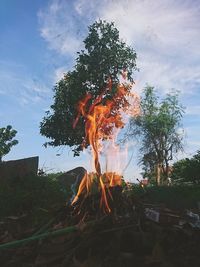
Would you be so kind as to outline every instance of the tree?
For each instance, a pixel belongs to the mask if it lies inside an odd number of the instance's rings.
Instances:
[[[143,155],[139,162],[142,167],[142,173],[141,173],[143,177],[148,178],[150,182],[154,184],[155,182],[156,171],[155,166],[155,161],[156,157],[155,152],[150,152]]]
[[[126,73],[128,82],[133,82],[132,74],[134,69],[136,71],[136,55],[135,51],[119,38],[119,31],[115,28],[114,23],[109,23],[100,20],[89,27],[89,33],[84,42],[85,49],[78,52],[78,56],[76,60],[76,64],[73,70],[65,74],[63,79],[60,80],[56,85],[54,89],[54,102],[51,106],[51,110],[47,112],[40,125],[40,133],[51,140],[44,145],[58,146],[65,145],[72,147],[75,155],[79,155],[80,151],[83,149],[82,144],[85,137],[85,121],[82,115],[80,118],[74,130],[72,126],[77,114],[77,105],[84,96],[89,93],[91,94],[91,98],[88,102],[88,106],[92,104],[96,98],[104,92],[104,96],[102,98],[102,104],[106,103],[106,101],[113,97],[120,81],[120,74]],[[118,104],[117,109],[119,110],[126,101],[124,97]],[[111,81],[112,85],[112,90],[108,90],[108,81]],[[85,147],[89,144],[86,142]]]
[[[182,159],[178,161],[173,164],[173,169],[171,177],[174,182],[179,183],[190,182],[194,184],[200,184],[200,151],[196,151],[198,152],[190,159],[188,158]]]
[[[180,124],[184,109],[178,100],[178,94],[175,92],[167,95],[160,103],[158,97],[156,94],[154,87],[147,86],[144,90],[140,105],[141,109],[141,114],[135,118],[131,118],[127,135],[132,138],[135,135],[139,136],[141,142],[141,146],[140,150],[141,154],[140,162],[143,164],[145,172],[149,174],[156,173],[156,180],[157,184],[165,183],[169,175],[170,168],[169,163],[173,158],[175,153],[182,149],[182,141],[183,137],[180,133]]]
[[[0,162],[2,161],[2,157],[9,153],[11,149],[11,147],[17,144],[18,144],[18,140],[12,139],[16,136],[17,132],[17,131],[11,128],[13,127],[9,125],[6,127],[0,128]]]

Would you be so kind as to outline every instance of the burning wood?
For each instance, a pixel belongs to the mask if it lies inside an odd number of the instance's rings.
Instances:
[[[87,174],[84,176],[80,184],[77,194],[72,202],[72,206],[79,199],[81,194],[89,195],[95,176],[101,192],[100,207],[106,213],[110,213],[111,210],[108,198],[112,199],[110,188],[117,186],[121,186],[121,175],[106,171],[105,173],[102,173],[99,156],[100,152],[104,149],[102,141],[109,140],[114,141],[116,137],[113,129],[119,129],[123,128],[125,124],[123,120],[123,113],[130,113],[130,104],[127,98],[134,98],[135,102],[135,106],[132,110],[132,115],[135,115],[139,113],[138,97],[130,92],[131,88],[131,84],[119,84],[115,89],[116,92],[113,95],[113,87],[112,80],[109,78],[107,85],[100,95],[95,98],[89,93],[79,102],[77,107],[78,113],[73,125],[73,128],[75,128],[81,116],[85,119],[85,139],[83,142],[84,149],[88,143],[91,147],[95,172],[95,175]],[[107,97],[108,94],[113,97]]]

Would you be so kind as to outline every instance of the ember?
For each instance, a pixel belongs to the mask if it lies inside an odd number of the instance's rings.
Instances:
[[[72,205],[78,200],[81,194],[88,196],[95,176],[96,174],[97,182],[101,193],[100,208],[106,213],[110,213],[111,209],[109,204],[108,197],[112,200],[112,195],[110,191],[110,187],[121,186],[121,175],[112,172],[108,172],[108,169],[103,175],[102,173],[99,156],[99,153],[103,151],[104,147],[102,141],[115,140],[116,138],[114,131],[114,129],[120,129],[124,127],[123,114],[130,114],[135,115],[139,113],[139,98],[130,92],[132,85],[124,83],[117,86],[115,94],[107,99],[106,94],[112,95],[113,85],[110,78],[107,85],[100,95],[93,99],[92,94],[88,93],[78,104],[78,114],[73,124],[73,128],[75,128],[81,116],[85,119],[85,138],[83,144],[84,149],[88,143],[91,147],[94,165],[95,175],[87,174],[84,176],[80,184],[77,194],[73,200]],[[128,98],[134,99],[134,108],[131,108],[130,102]]]

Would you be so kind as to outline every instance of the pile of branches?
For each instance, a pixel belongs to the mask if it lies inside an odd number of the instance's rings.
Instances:
[[[68,205],[60,210],[56,216],[46,225],[40,229],[32,232],[31,238],[24,234],[22,242],[17,241],[7,242],[1,236],[0,255],[0,266],[11,267],[17,266],[24,267],[87,267],[109,267],[113,266],[118,267],[134,266],[139,267],[151,266],[172,267],[200,266],[199,252],[200,250],[200,231],[189,224],[180,227],[179,222],[181,218],[181,214],[167,209],[159,204],[158,206],[150,205],[144,198],[137,199],[131,194],[122,191],[120,187],[116,187],[112,193],[113,198],[111,202],[112,206],[112,213],[106,214],[99,209],[99,202],[100,194],[91,195],[83,199],[79,199],[75,206]],[[159,212],[163,220],[158,221],[154,220],[153,216],[147,216],[146,211],[148,210]]]

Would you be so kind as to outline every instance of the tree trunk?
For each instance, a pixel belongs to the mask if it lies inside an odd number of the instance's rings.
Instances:
[[[165,182],[168,186],[169,179],[168,181],[169,175],[169,166],[168,162],[166,162],[166,167],[165,178]]]
[[[168,181],[170,169],[169,164],[167,160],[165,160],[165,167],[164,165],[162,169],[163,175],[163,184],[168,185],[169,179]]]
[[[156,168],[156,182],[159,187],[161,184],[161,164],[159,163],[157,163]]]

